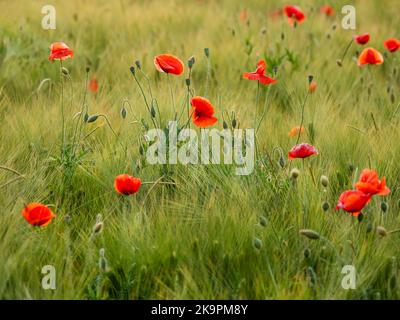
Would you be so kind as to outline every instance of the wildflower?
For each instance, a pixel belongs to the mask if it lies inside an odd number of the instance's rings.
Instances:
[[[396,52],[400,47],[400,40],[399,40],[395,38],[391,38],[384,41],[384,45],[387,50],[391,52]]]
[[[180,75],[183,73],[184,69],[184,65],[182,61],[178,58],[172,55],[168,54],[159,54],[161,55],[157,55],[154,59],[154,64],[157,70],[168,74]]]
[[[336,210],[342,209],[347,212],[351,213],[353,216],[357,216],[361,214],[361,210],[365,207],[366,203],[367,205],[371,199],[371,195],[370,195],[358,190],[349,190],[344,192],[340,195],[338,203],[336,207]]]
[[[296,126],[294,127],[290,130],[288,134],[290,137],[294,137],[298,135],[300,130],[300,133],[304,133],[305,132],[305,128],[303,126],[299,127],[301,126]]]
[[[203,97],[196,96],[191,99],[192,111],[192,120],[195,125],[201,128],[203,128],[214,125],[218,120],[214,115],[214,108],[209,100]]]
[[[90,79],[89,84],[88,86],[90,91],[94,93],[97,93],[98,91],[99,86],[98,85],[97,79],[93,76],[91,80]]]
[[[260,239],[255,237],[253,241],[253,244],[256,249],[260,250],[262,246],[262,240]]]
[[[320,11],[320,13],[325,14],[327,16],[332,16],[334,15],[334,11],[333,7],[328,4],[321,6]]]
[[[311,81],[309,85],[308,91],[310,92],[308,93],[312,93],[316,90],[317,86],[317,83],[315,81]]]
[[[248,72],[243,74],[243,78],[250,80],[256,80],[265,85],[273,84],[277,82],[277,80],[269,77],[265,75],[266,64],[264,60],[260,60],[257,64],[257,66],[256,71],[252,72]]]
[[[292,148],[289,152],[288,155],[289,160],[292,160],[296,158],[306,158],[313,155],[318,155],[318,153],[317,149],[313,146],[306,143],[302,143],[294,146]]]
[[[370,39],[370,37],[369,33],[364,33],[366,34],[357,35],[356,34],[353,38],[355,42],[361,45],[367,44]]]
[[[288,17],[288,21],[291,26],[293,26],[296,24],[301,23],[305,20],[305,16],[301,9],[297,6],[293,6],[289,5],[287,6],[285,6],[283,10],[284,14]]]
[[[130,195],[136,193],[139,189],[141,185],[141,181],[140,178],[136,178],[127,174],[121,174],[116,177],[114,183],[114,187],[117,192],[123,195]]]
[[[386,186],[386,179],[384,176],[381,181],[376,171],[368,169],[364,169],[361,173],[359,181],[355,185],[356,189],[370,195],[381,195],[383,196],[389,194],[391,190]]]
[[[56,42],[51,44],[50,49],[50,54],[48,58],[50,61],[57,60],[65,60],[73,57],[74,53],[64,42]]]
[[[34,226],[38,226],[43,227],[49,224],[53,218],[57,217],[56,216],[48,207],[40,203],[38,203],[34,202],[29,204],[22,210],[22,214],[26,221],[30,224]]]
[[[380,52],[373,48],[369,47],[370,48],[365,48],[361,53],[358,59],[358,65],[361,66],[367,64],[378,64],[376,65],[382,64],[384,60],[382,55]]]

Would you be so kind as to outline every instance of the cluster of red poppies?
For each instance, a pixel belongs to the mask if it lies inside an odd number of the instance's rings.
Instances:
[[[379,195],[383,196],[390,193],[390,189],[386,185],[386,181],[385,176],[380,180],[378,175],[376,171],[369,169],[364,169],[361,174],[359,180],[355,185],[356,190],[348,190],[344,192],[340,195],[338,203],[336,207],[337,210],[341,209],[352,214],[353,216],[357,216],[361,214],[362,209],[369,203],[374,195]]]

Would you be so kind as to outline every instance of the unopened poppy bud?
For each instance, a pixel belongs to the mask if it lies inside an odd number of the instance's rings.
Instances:
[[[320,181],[322,185],[322,186],[326,188],[328,186],[329,182],[329,180],[327,176],[323,175],[322,175],[320,179]]]
[[[332,30],[336,30],[337,26],[338,25],[334,24],[332,26]]]
[[[92,123],[94,122],[98,119],[98,115],[93,115],[89,117],[88,118],[86,122],[88,123]]]
[[[281,168],[284,168],[286,164],[286,162],[285,158],[281,155],[279,159],[279,164]]]
[[[314,78],[314,76],[312,75],[308,75],[308,80],[309,84],[311,84]]]
[[[84,119],[83,118],[84,122],[87,122],[89,118],[89,115],[86,113],[85,112]]]
[[[96,235],[101,233],[103,229],[104,224],[102,223],[104,222],[99,222],[95,224],[93,228],[93,233]]]
[[[62,73],[65,75],[69,75],[69,70],[67,68],[63,67],[62,68]]]
[[[186,78],[185,80],[186,86],[188,86],[189,87],[191,83],[190,78]]]
[[[105,252],[104,248],[101,248],[99,252],[100,256],[99,263],[99,268],[101,272],[107,272],[108,270],[108,263],[105,257]]]
[[[320,237],[320,236],[316,231],[309,229],[301,229],[299,232],[299,234],[304,236],[310,239],[315,240],[319,239]]]
[[[263,216],[260,216],[260,218],[259,222],[261,226],[266,227],[268,222],[267,218]]]
[[[210,53],[210,52],[209,48],[204,48],[204,52],[207,58],[209,57]]]
[[[308,248],[307,247],[304,251],[304,256],[307,260],[311,255],[311,250]]]
[[[87,66],[86,69],[86,73],[89,73],[90,71],[90,66]]]
[[[156,116],[156,111],[153,105],[152,104],[151,108],[150,112],[151,110],[151,115],[154,119]]]
[[[127,115],[127,111],[126,111],[125,107],[122,107],[121,111],[120,112],[122,118],[125,119]]]
[[[363,221],[364,217],[364,215],[363,214],[359,214],[357,217],[358,222],[361,223]]]
[[[323,201],[322,208],[325,212],[329,210],[329,206],[330,207],[328,202],[325,201],[324,203]]]
[[[224,129],[228,129],[228,125],[226,121],[224,119],[223,123],[223,127]]]
[[[253,243],[254,247],[259,250],[261,249],[262,245],[262,240],[258,238],[254,238]]]
[[[383,201],[381,203],[381,210],[385,213],[387,211],[388,207],[387,203]]]
[[[383,236],[381,237],[387,236],[388,232],[387,231],[384,227],[380,226],[379,225],[376,229],[376,230],[378,234],[378,235]]]
[[[290,173],[290,178],[294,180],[297,179],[300,173],[300,172],[297,168],[293,168]]]
[[[281,36],[281,37],[282,42],[285,38],[285,35],[282,31]]]
[[[263,35],[266,34],[267,31],[266,27],[263,27],[261,30],[261,32]]]
[[[132,66],[130,68],[131,73],[135,76],[135,68],[136,67]]]
[[[140,145],[139,149],[139,153],[142,155],[144,155],[144,149],[143,145]]]
[[[232,122],[232,127],[235,128],[236,128],[237,123],[236,119],[233,119]]]
[[[390,99],[392,104],[396,103],[395,102],[395,97],[394,93],[391,93]]]
[[[341,66],[343,65],[341,60],[339,59],[337,59],[336,62],[339,67],[343,67]]]
[[[135,64],[140,71],[141,69],[141,64],[140,60],[136,60],[135,63]]]
[[[190,57],[188,61],[188,65],[189,69],[191,69],[195,63],[195,57],[193,56],[191,57]]]
[[[388,85],[386,89],[387,93],[390,94],[392,90],[392,89],[391,85]]]
[[[373,227],[372,223],[370,223],[367,225],[366,232],[369,233],[372,231]]]
[[[397,69],[395,66],[393,69],[393,75],[396,75],[397,71]]]

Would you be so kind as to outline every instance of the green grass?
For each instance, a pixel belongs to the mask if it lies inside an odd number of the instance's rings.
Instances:
[[[383,52],[383,41],[399,32],[393,9],[398,1],[353,1],[357,11],[357,31],[342,30],[340,8],[349,1],[335,1],[336,16],[331,20],[318,13],[322,1],[296,1],[307,13],[307,21],[294,29],[283,18],[267,19],[267,13],[288,3],[277,1],[253,1],[245,5],[240,1],[105,1],[56,1],[57,30],[47,31],[41,28],[41,1],[22,1],[1,4],[0,129],[0,165],[16,170],[24,177],[0,168],[0,297],[4,299],[365,299],[399,299],[399,232],[381,238],[375,231],[377,225],[392,230],[399,228],[399,114],[395,114],[400,82],[397,53],[388,55],[383,65],[359,68],[353,58],[360,47],[353,44],[341,68],[335,64],[354,33],[371,32],[370,45]],[[147,164],[139,149],[145,131],[135,119],[142,119],[151,124],[140,92],[128,68],[138,59],[148,75],[164,122],[173,118],[168,78],[154,69],[153,56],[166,52],[175,54],[185,62],[193,54],[196,59],[192,74],[192,85],[199,96],[206,92],[207,60],[202,50],[210,48],[211,73],[207,97],[213,102],[219,122],[215,127],[221,129],[223,117],[234,112],[241,128],[253,127],[257,83],[240,78],[243,72],[253,71],[259,58],[267,59],[269,69],[277,62],[279,83],[271,87],[267,97],[265,87],[261,88],[258,117],[267,98],[267,111],[258,133],[259,154],[254,172],[248,176],[235,176],[232,166],[157,166]],[[66,129],[70,143],[74,127],[73,116],[81,110],[84,97],[86,68],[90,64],[89,78],[95,74],[101,86],[97,95],[87,92],[89,114],[106,114],[117,137],[102,118],[83,126],[82,137],[99,127],[94,133],[74,146],[85,154],[79,160],[59,161],[61,141],[61,84],[58,64],[47,61],[50,43],[63,40],[76,52],[74,58],[63,62],[71,77],[63,77]],[[366,208],[363,221],[334,210],[339,195],[354,184],[362,168],[375,168],[386,180],[392,192],[384,198],[376,196]],[[317,146],[320,154],[305,161],[296,160],[282,168],[278,164],[281,152],[284,158],[297,139],[288,136],[288,130],[300,123],[301,104],[307,92],[309,74],[313,74],[319,88],[308,99],[305,108],[305,133],[300,140]],[[45,228],[37,229],[26,223],[21,214],[24,204],[34,201],[49,204],[58,217]],[[124,198],[114,192],[113,179],[119,173],[130,173],[147,182],[173,180],[175,184],[146,184],[133,196]],[[355,265],[357,272],[357,289],[343,290],[341,267],[346,264]],[[57,270],[57,290],[42,290],[42,266],[50,264]],[[185,75],[170,79],[178,107],[186,98]],[[326,239],[311,240],[299,235],[299,229],[313,229]],[[105,222],[103,232],[95,237],[92,230],[99,213]],[[99,268],[100,248],[104,248],[109,269],[103,273]],[[300,175],[295,184],[290,179],[290,167],[300,169]],[[328,175],[330,182],[326,192],[319,182],[321,175]],[[238,18],[242,9],[248,10],[249,25]],[[127,116],[124,120],[119,114],[127,98]],[[255,237],[263,242],[260,249],[253,247]],[[331,208],[325,213],[321,207],[326,200]],[[383,200],[389,205],[386,213],[380,209]],[[147,83],[139,72],[138,77],[147,91]],[[267,219],[266,227],[259,224],[261,215]],[[303,254],[307,248],[311,253],[307,259]],[[50,79],[38,90],[41,80]]]

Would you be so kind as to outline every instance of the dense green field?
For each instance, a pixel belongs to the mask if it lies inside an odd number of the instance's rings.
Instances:
[[[43,1],[0,2],[0,297],[4,299],[398,299],[400,294],[399,273],[400,233],[390,232],[400,228],[399,206],[400,142],[399,120],[400,52],[388,53],[382,41],[400,35],[396,10],[399,1],[351,1],[357,12],[357,30],[344,30],[341,26],[341,7],[349,1],[330,1],[336,12],[332,18],[318,12],[323,0],[296,1],[306,14],[306,22],[292,28],[284,17],[269,14],[289,3],[281,1],[99,1],[53,1],[57,14],[57,30],[44,30],[41,26]],[[248,176],[235,175],[235,165],[151,165],[141,153],[146,146],[143,136],[153,125],[141,92],[129,68],[139,59],[143,70],[134,69],[147,99],[151,101],[149,89],[157,102],[156,117],[164,127],[174,115],[171,99],[172,92],[177,110],[182,111],[181,126],[187,122],[188,95],[185,80],[188,76],[187,60],[192,56],[196,57],[190,78],[194,94],[207,97],[213,104],[218,122],[212,127],[222,129],[224,120],[230,128],[234,118],[240,128],[254,128],[257,120],[262,119],[257,135],[257,151],[254,171]],[[385,197],[375,196],[363,211],[363,220],[335,209],[340,193],[353,188],[363,168],[372,168],[386,178],[391,193]],[[358,67],[356,57],[363,47],[353,42],[340,68],[336,63],[354,35],[366,32],[372,36],[368,45],[386,54],[384,64]],[[299,139],[316,147],[320,154],[303,160],[288,161],[287,155],[297,139],[288,135],[291,128],[300,125],[303,102],[305,131]],[[21,211],[29,202],[42,202],[58,216],[46,227],[33,227],[24,220]],[[173,53],[185,62],[185,73],[180,76],[162,74],[155,69],[152,58],[161,53]],[[114,178],[120,173],[128,173],[145,181],[136,195],[122,196],[114,191]],[[254,71],[259,59],[266,59],[268,74],[279,79],[275,85],[263,86],[242,78],[244,72]],[[63,61],[64,73],[60,72],[60,62],[48,60],[50,43],[63,40],[74,52],[74,58]],[[356,289],[346,290],[341,287],[343,265],[354,265],[357,275]],[[44,265],[53,265],[56,271],[56,290],[44,290],[41,285]],[[105,115],[90,124],[82,121],[81,109],[90,115]],[[99,86],[97,94],[87,90],[87,79],[97,78]],[[319,239],[310,239],[298,233],[302,229],[312,229],[320,235]],[[308,93],[308,75],[313,75],[318,87],[312,94]],[[100,233],[93,230],[99,214],[104,225]],[[321,175],[327,176],[330,182],[325,189],[320,182]],[[294,181],[290,173],[294,167],[301,173]],[[62,142],[63,111],[66,137]],[[376,232],[377,227],[384,227],[388,235]],[[204,48],[209,48],[209,58],[204,53]],[[104,247],[104,258],[99,254]]]

